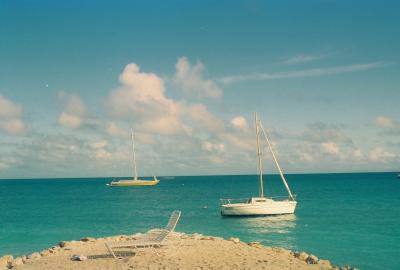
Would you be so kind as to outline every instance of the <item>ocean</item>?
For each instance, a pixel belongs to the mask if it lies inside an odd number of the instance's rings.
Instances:
[[[144,232],[152,228],[165,226],[171,210],[178,209],[182,211],[182,216],[176,230],[191,233],[195,232],[227,238],[235,236],[245,241],[259,241],[266,245],[305,251],[311,253],[340,265],[348,264],[365,270],[380,269],[400,269],[400,179],[396,179],[396,173],[353,173],[349,174],[288,174],[287,179],[293,191],[297,196],[298,206],[294,215],[265,217],[241,218],[233,218],[221,217],[219,210],[219,199],[224,198],[245,198],[258,194],[257,175],[225,176],[201,176],[159,177],[160,183],[153,187],[106,187],[111,178],[64,179],[0,180],[0,255],[10,254],[17,255],[27,254],[47,248],[63,240],[77,240],[85,236],[96,237]],[[265,175],[265,192],[275,196],[286,195],[284,187],[278,175]]]

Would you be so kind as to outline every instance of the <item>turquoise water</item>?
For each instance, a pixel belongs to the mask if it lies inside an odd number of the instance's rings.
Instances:
[[[400,260],[398,254],[400,250],[400,179],[396,179],[396,173],[366,173],[362,174],[315,174],[287,175],[289,184],[297,195],[298,205],[296,215],[252,218],[221,218],[219,211],[219,198],[244,198],[257,194],[257,176],[230,176],[160,177],[161,182],[155,187],[123,188],[110,188],[105,185],[110,179],[101,178],[93,179],[66,179],[0,180],[0,254],[26,254],[43,249],[64,240],[78,239],[85,236],[97,237],[146,231],[151,228],[164,226],[170,212],[175,209],[183,210],[181,220],[177,227],[177,231],[195,232],[226,237],[236,236],[246,241],[260,241],[265,244],[310,252],[341,265],[348,264],[364,269],[400,269]],[[266,190],[275,195],[284,195],[284,188],[277,175],[266,176]]]

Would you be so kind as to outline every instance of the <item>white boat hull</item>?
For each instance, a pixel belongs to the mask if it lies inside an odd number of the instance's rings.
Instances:
[[[221,205],[221,214],[224,216],[249,216],[270,215],[294,214],[297,202],[292,200],[276,201],[269,199],[262,202],[239,203],[225,204]]]

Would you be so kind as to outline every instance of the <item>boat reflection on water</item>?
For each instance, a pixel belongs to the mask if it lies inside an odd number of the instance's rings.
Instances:
[[[282,234],[289,233],[295,229],[296,223],[296,216],[293,214],[289,214],[287,215],[265,216],[261,217],[245,218],[238,218],[237,221],[244,228],[245,228],[251,232],[259,234],[276,233]]]
[[[289,249],[297,249],[297,240],[295,235],[296,225],[296,214],[290,214],[286,215],[266,216],[239,218],[229,218],[230,226],[235,229],[245,242],[255,241],[260,242],[265,245],[270,246],[281,247]]]

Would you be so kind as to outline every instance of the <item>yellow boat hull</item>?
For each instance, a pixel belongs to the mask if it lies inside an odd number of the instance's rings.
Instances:
[[[141,180],[137,179],[139,180],[125,180],[113,181],[109,184],[107,185],[112,186],[118,187],[131,186],[153,186],[158,184],[159,182],[159,180]]]

